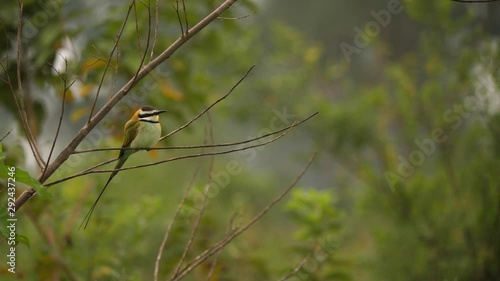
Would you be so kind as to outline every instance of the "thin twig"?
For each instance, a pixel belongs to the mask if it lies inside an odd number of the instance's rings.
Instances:
[[[218,103],[228,97],[234,90],[248,75],[255,66],[256,65],[252,65],[247,71],[240,79],[230,90],[230,91],[220,98],[214,102],[204,110],[192,119],[182,126],[166,135],[160,138],[160,141],[184,129],[198,119],[207,112]],[[143,148],[150,150],[175,149],[185,149],[200,148],[217,147],[232,146],[236,145],[243,144],[261,139],[274,134],[287,130],[287,127],[280,130],[253,139],[232,143],[227,143],[211,145],[180,146],[178,147],[163,147]],[[97,148],[99,149],[94,149],[77,151],[73,151],[72,154],[84,153],[97,151],[120,150],[127,150],[130,148]],[[95,168],[101,166],[105,164],[110,163],[110,160],[93,167]],[[304,122],[315,115],[316,113],[305,119],[299,122],[301,123]]]
[[[66,180],[80,176],[85,175],[86,173],[91,171],[97,168],[102,166],[113,162],[118,160],[120,158],[116,157],[118,158],[111,159],[100,163],[90,167],[72,176],[68,177],[52,182],[48,183],[43,186],[48,187],[49,187],[58,183],[60,183]]]
[[[35,138],[31,130],[26,113],[26,105],[24,100],[22,84],[22,79],[21,70],[22,66],[21,59],[21,46],[22,26],[23,6],[24,8],[23,0],[18,0],[18,4],[19,8],[18,13],[18,17],[16,55],[16,68],[18,89],[19,101],[16,96],[16,95],[11,86],[12,91],[16,104],[22,123],[26,133],[27,139],[35,159],[39,167],[42,169],[44,168],[46,164],[43,160]],[[10,77],[7,75],[9,83],[10,83]]]
[[[142,54],[140,39],[139,25],[138,18],[137,9],[135,1],[134,1],[133,5],[134,9],[135,20],[136,36],[137,46],[140,54],[141,52]]]
[[[254,15],[255,14],[248,14],[248,15],[237,17],[218,17],[218,19],[225,20],[238,20],[247,18]]]
[[[159,28],[159,0],[156,0],[155,3],[155,27],[153,39],[152,48],[151,46],[150,60],[152,59],[154,55],[154,51],[156,44],[158,36]]]
[[[286,130],[279,135],[272,139],[262,143],[241,148],[233,149],[210,153],[204,153],[187,155],[176,157],[171,158],[164,160],[159,161],[146,164],[139,165],[127,167],[123,167],[119,169],[107,170],[93,170],[91,169],[118,160],[116,159],[108,160],[107,162],[98,164],[93,167],[64,178],[45,184],[46,188],[47,187],[78,177],[88,174],[101,173],[134,169],[139,168],[151,166],[178,160],[192,158],[202,157],[206,156],[227,154],[238,151],[242,151],[257,147],[263,146],[269,143],[273,142],[282,137],[291,129],[308,120],[317,114],[317,112],[303,120],[297,121],[286,127]]]
[[[275,135],[284,131],[288,130],[288,126],[281,129],[265,134],[261,136],[241,141],[228,143],[224,143],[209,145],[205,144],[201,145],[177,146],[160,147],[144,148],[103,148],[84,150],[76,151],[72,153],[75,154],[86,153],[93,152],[105,151],[126,150],[147,150],[145,149],[152,150],[172,150],[191,149],[206,148],[225,147],[239,145],[248,143],[256,141],[267,137],[273,135]],[[296,126],[307,121],[319,113],[317,112],[304,119],[296,122]]]
[[[207,195],[210,188],[213,182],[213,179],[211,175],[213,171],[214,157],[213,154],[210,158],[208,173],[208,181],[206,185],[204,190],[202,204],[198,214],[195,221],[192,231],[187,243],[174,271],[173,278],[177,276],[184,261],[188,253],[195,238],[202,218],[207,204],[208,195]],[[211,145],[214,143],[213,129],[211,121],[210,115],[211,114],[207,113],[208,127],[208,133]]]
[[[295,268],[278,280],[279,281],[284,281],[286,280],[298,272],[312,255],[313,254],[315,249],[314,249],[308,253]]]
[[[179,5],[178,0],[176,0],[176,5],[172,4],[174,3],[171,4],[173,8],[176,13],[179,23],[181,31],[181,37],[183,37],[185,33],[184,32],[183,26],[180,15],[179,10]]]
[[[120,29],[116,40],[110,53],[109,57],[106,61],[106,65],[105,65],[103,73],[101,77],[93,104],[88,118],[87,123],[90,123],[99,97],[100,92],[102,88],[104,81],[106,75],[115,51],[117,50],[119,42],[129,18],[131,11],[132,7],[135,7],[135,0],[132,0],[124,20]]]
[[[148,14],[148,28],[146,44],[144,52],[142,55],[139,67],[137,69],[136,73],[132,79],[129,88],[125,90],[125,93],[128,93],[135,84],[139,81],[138,79],[146,58],[147,57],[147,53],[149,49],[151,33],[151,11],[149,3],[148,5],[147,5],[142,2],[139,3],[143,4],[146,8],[147,6]]]
[[[255,66],[256,65],[252,65],[247,71],[242,78],[240,78],[238,82],[231,88],[229,92],[217,100],[200,113],[194,118],[182,126],[168,134],[160,138],[159,142],[160,141],[180,131],[188,126],[199,118],[214,106],[229,96],[238,85],[245,79]]]
[[[18,91],[19,99],[20,103],[19,105],[21,109],[25,111],[24,105],[23,90],[22,86],[21,69],[21,42],[22,26],[23,4],[23,0],[18,0],[19,9],[18,14],[17,40],[16,45],[17,43],[16,58],[16,63],[17,61],[16,70],[17,77]],[[26,115],[22,114],[21,113],[21,118]]]
[[[70,87],[72,86],[75,81],[71,82],[71,83],[68,87],[67,85],[67,59],[63,57],[63,58],[65,62],[65,75],[64,79],[57,69],[52,66],[52,67],[61,79],[62,79],[63,83],[63,96],[61,104],[61,110],[55,136],[47,159],[46,163],[49,164],[57,141],[62,123],[63,118],[65,109],[66,97],[67,92]],[[46,167],[43,171],[44,174],[46,170]]]
[[[10,133],[11,133],[12,129],[8,131],[0,140],[1,143]]]
[[[44,183],[69,157],[74,150],[89,133],[129,91],[131,87],[148,75],[154,69],[169,58],[182,46],[234,4],[238,0],[225,0],[220,6],[215,9],[208,15],[191,28],[189,33],[185,36],[181,36],[158,56],[147,64],[114,95],[106,103],[93,117],[90,122],[86,123],[61,152],[54,162],[47,167],[47,171],[44,176],[38,178],[39,182]],[[34,188],[29,187],[17,198],[15,203],[17,212],[36,192]]]
[[[185,0],[182,0],[182,3],[184,15],[186,28],[186,35],[189,31],[189,26],[187,14],[185,2]]]
[[[207,259],[224,248],[228,244],[234,239],[240,235],[247,230],[258,221],[266,214],[268,213],[271,208],[284,198],[285,195],[295,186],[305,173],[318,153],[313,153],[308,162],[304,168],[288,187],[275,198],[257,215],[249,222],[243,227],[233,232],[228,236],[215,244],[210,248],[206,250],[195,258],[182,269],[178,276],[174,279],[172,281],[180,280],[187,274]]]
[[[222,251],[218,251],[215,255],[214,259],[212,263],[208,272],[206,280],[209,281],[211,281],[213,274],[215,271],[216,266],[221,253],[222,253]],[[233,230],[234,226],[234,221],[236,217],[238,214],[238,212],[233,212],[233,213],[230,219],[226,233],[226,237],[230,235]]]
[[[115,54],[116,58],[116,64],[111,66],[115,69],[114,70],[112,86],[110,90],[110,93],[114,93],[116,89],[117,81],[117,80],[119,76],[118,71],[119,73],[120,55],[119,43],[118,41],[116,42],[117,46],[117,50]]]
[[[180,213],[187,198],[193,186],[202,164],[201,158],[200,159],[191,179],[187,186],[185,190],[182,198],[178,205],[176,210],[169,224],[165,233],[158,252],[155,264],[154,275],[154,281],[158,281],[159,264],[163,254],[165,247],[166,243],[168,239],[174,224],[176,222],[177,218]]]
[[[171,158],[164,160],[154,162],[145,164],[132,166],[109,170],[86,170],[64,178],[45,184],[45,188],[71,179],[89,174],[103,173],[107,173],[117,171],[129,170],[134,169],[152,166],[165,163],[179,160],[184,159],[195,158],[207,156],[229,154],[238,151],[242,151],[266,145],[277,140],[285,135],[289,131],[285,131],[285,132],[270,140],[263,143],[249,146],[241,148],[222,151],[218,152],[204,153],[187,155],[176,157]],[[111,159],[113,160],[108,160],[108,162],[112,162],[118,159]],[[99,166],[103,163],[96,165]]]

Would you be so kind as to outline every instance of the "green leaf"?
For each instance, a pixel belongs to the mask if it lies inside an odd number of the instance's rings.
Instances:
[[[51,193],[39,183],[39,181],[29,175],[29,173],[21,169],[17,168],[16,169],[15,175],[16,181],[24,183],[34,188],[40,197],[45,198],[51,198]]]
[[[45,198],[51,198],[51,193],[39,183],[39,181],[29,175],[29,173],[19,168],[16,167],[14,177],[16,182],[20,182],[28,185],[34,188],[40,197]],[[9,178],[9,171],[7,167],[4,162],[4,156],[2,150],[2,146],[0,143],[0,178]]]
[[[25,244],[29,249],[30,247],[29,240],[26,236],[20,235],[16,235],[16,247],[19,244]]]

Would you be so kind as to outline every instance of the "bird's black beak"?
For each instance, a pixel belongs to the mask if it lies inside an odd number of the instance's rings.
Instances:
[[[166,112],[166,110],[155,110],[155,114],[158,115],[162,113]]]

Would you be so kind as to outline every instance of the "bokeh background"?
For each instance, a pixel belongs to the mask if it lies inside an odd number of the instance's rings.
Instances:
[[[277,280],[304,260],[304,265],[288,280],[472,280],[485,281],[500,280],[500,181],[499,48],[500,4],[425,0],[374,0],[328,1],[277,0],[273,1],[240,1],[136,86],[83,141],[79,150],[121,146],[123,124],[137,108],[147,103],[169,111],[160,120],[165,134],[180,126],[225,93],[255,64],[254,70],[230,97],[210,111],[215,143],[243,140],[286,126],[317,111],[319,115],[288,133],[284,138],[260,148],[216,157],[211,174],[218,188],[213,189],[199,231],[187,258],[191,259],[224,236],[234,212],[239,226],[255,215],[295,178],[314,150],[319,156],[296,188],[261,221],[222,251],[211,280]],[[17,234],[24,238],[17,248],[16,274],[8,273],[5,261],[0,264],[0,280],[153,280],[154,263],[165,230],[196,168],[201,167],[194,187],[167,244],[160,268],[161,280],[171,275],[188,239],[208,175],[210,158],[177,161],[120,173],[110,185],[86,230],[77,231],[80,223],[109,175],[94,174],[69,180],[49,188],[52,198],[33,197],[18,213]],[[108,56],[130,4],[126,1],[24,0],[22,68],[23,86],[32,129],[46,158],[56,131],[63,95],[61,75],[74,82],[65,99],[65,113],[55,153],[59,152],[86,121]],[[138,2],[125,28],[96,106],[102,106],[136,71],[146,43],[149,10]],[[40,174],[27,144],[8,85],[0,82],[0,137],[11,131],[2,143],[5,164],[29,171],[35,178]],[[16,89],[15,37],[17,25],[17,1],[2,3],[0,47],[3,80],[9,75]],[[172,1],[159,1],[158,33],[153,56],[158,54],[181,34]],[[116,156],[116,150],[73,155],[47,182],[53,181]],[[161,145],[203,144],[209,123],[204,117],[185,130],[164,141]],[[133,154],[126,165],[141,164],[200,151],[165,150]],[[222,1],[205,0],[185,3],[189,22],[192,26]],[[211,265],[207,262],[184,280],[205,280]],[[6,187],[1,187],[0,200],[7,205]],[[8,243],[1,241],[2,256]],[[150,23],[155,26],[155,9]]]

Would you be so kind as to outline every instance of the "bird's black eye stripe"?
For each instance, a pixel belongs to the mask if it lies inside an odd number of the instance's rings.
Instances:
[[[156,121],[144,119],[140,119],[138,120],[142,122],[155,123],[159,123],[159,121]]]
[[[154,112],[152,113],[147,113],[139,114],[138,117],[140,118],[144,118],[158,115],[158,113]]]

